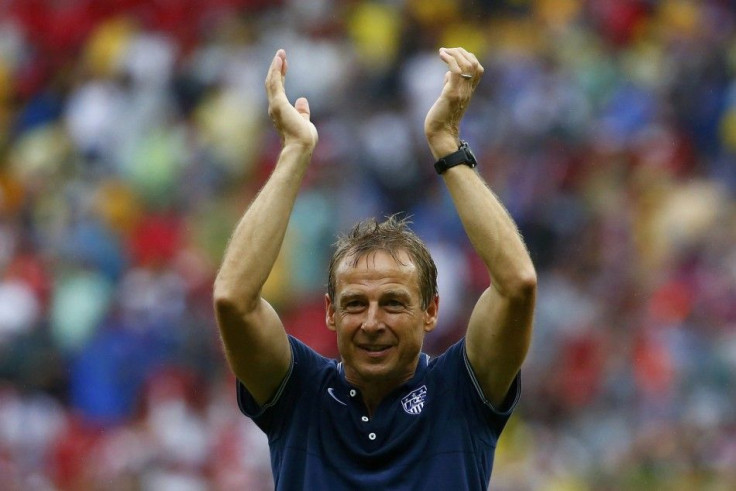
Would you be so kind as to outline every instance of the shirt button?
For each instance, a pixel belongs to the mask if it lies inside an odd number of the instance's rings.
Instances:
[[[376,439],[376,434],[374,433],[370,433],[368,436],[371,441],[372,441]]]
[[[356,390],[352,389],[351,389],[349,393],[351,397],[355,397],[356,393]]]
[[[361,419],[364,422],[368,422],[369,420],[370,419],[366,416],[362,416]]]

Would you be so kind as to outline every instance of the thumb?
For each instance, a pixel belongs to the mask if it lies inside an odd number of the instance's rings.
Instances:
[[[298,112],[301,116],[308,120],[310,119],[310,110],[308,100],[304,97],[299,97],[295,102],[294,106]]]
[[[448,71],[447,71],[444,76],[443,82],[442,85],[441,90],[443,93],[448,89],[451,84],[452,80],[452,72]]]

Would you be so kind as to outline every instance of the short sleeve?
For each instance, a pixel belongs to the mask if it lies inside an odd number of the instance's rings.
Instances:
[[[478,396],[485,406],[493,413],[499,416],[510,416],[518,403],[521,393],[521,378],[520,371],[515,377],[503,402],[500,407],[496,407],[486,398],[469,361],[465,348],[463,343],[463,360],[469,377]]]
[[[292,355],[289,369],[278,389],[267,403],[258,405],[246,387],[238,380],[236,384],[236,395],[239,409],[245,416],[249,417],[271,438],[277,437],[279,429],[294,415],[292,410],[296,405],[299,398],[304,397],[316,390],[313,383],[317,379],[316,374],[333,361],[319,354],[293,336],[289,335],[289,339]]]
[[[460,409],[479,430],[478,436],[485,435],[484,439],[495,443],[497,439],[517,405],[520,398],[521,391],[520,374],[516,376],[503,403],[499,407],[495,407],[486,398],[468,360],[465,349],[465,339],[463,338],[451,347],[436,360],[436,367],[441,370],[442,376],[453,393]]]

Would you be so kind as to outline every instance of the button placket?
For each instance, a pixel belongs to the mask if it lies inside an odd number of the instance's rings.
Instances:
[[[351,398],[355,398],[358,394],[357,390],[355,389],[350,389],[348,393],[350,397]],[[370,432],[368,435],[368,439],[371,441],[375,441],[377,438],[377,434],[374,432]],[[370,418],[366,415],[362,415],[360,418],[363,423],[368,423],[370,422]]]

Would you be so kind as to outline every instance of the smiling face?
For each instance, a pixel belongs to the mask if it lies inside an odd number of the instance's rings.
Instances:
[[[438,301],[436,296],[426,309],[422,308],[417,268],[405,251],[398,251],[396,261],[388,252],[377,250],[364,255],[355,262],[353,257],[346,257],[338,265],[335,271],[335,285],[334,302],[326,294],[327,326],[336,332],[338,345],[348,382],[364,390],[368,387],[379,387],[389,390],[410,379],[414,374],[425,334],[436,326]]]

